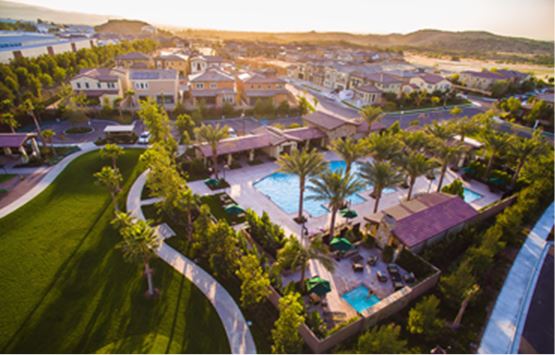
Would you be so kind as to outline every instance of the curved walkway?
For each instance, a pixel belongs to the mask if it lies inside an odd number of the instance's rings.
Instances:
[[[252,335],[248,326],[240,309],[224,287],[208,273],[189,259],[165,243],[162,243],[158,251],[158,256],[169,264],[177,271],[181,273],[198,287],[214,306],[223,324],[230,344],[231,352],[235,354],[242,354],[247,353],[252,354],[256,353],[256,347]],[[133,216],[140,219],[145,219],[141,207],[141,195],[148,174],[148,170],[140,175],[134,183],[129,192],[127,199],[127,210]]]
[[[552,203],[537,222],[527,238],[513,264],[497,300],[485,330],[478,352],[487,354],[494,353],[506,354],[517,353],[531,300],[547,250],[546,245],[546,239],[554,224],[554,203]]]

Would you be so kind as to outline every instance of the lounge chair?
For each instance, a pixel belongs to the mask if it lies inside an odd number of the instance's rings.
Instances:
[[[364,265],[361,263],[357,262],[353,262],[352,267],[353,271],[356,272],[362,272],[364,269]]]
[[[317,304],[320,303],[321,299],[318,295],[314,293],[310,293],[310,295],[309,296],[313,304]]]
[[[371,256],[368,260],[368,265],[373,266],[375,266],[376,265],[378,260],[377,256]]]

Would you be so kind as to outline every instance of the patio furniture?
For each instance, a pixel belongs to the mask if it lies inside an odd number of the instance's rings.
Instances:
[[[224,207],[225,212],[231,215],[238,215],[245,212],[243,208],[236,204],[231,204]]]
[[[411,284],[415,282],[415,277],[414,273],[410,272],[412,273],[405,274],[404,277],[404,281],[409,284]]]
[[[383,283],[387,282],[388,279],[383,272],[379,271],[376,273],[378,280],[379,281]]]
[[[353,271],[356,272],[361,272],[365,269],[364,268],[363,264],[357,262],[353,262],[352,267]]]
[[[351,249],[352,249],[352,245],[350,241],[345,238],[340,237],[336,237],[332,239],[330,243],[330,247],[334,250],[347,251]]]
[[[310,293],[309,296],[310,299],[313,304],[319,304],[321,302],[321,298],[315,293]]]
[[[351,261],[358,263],[362,263],[364,262],[364,258],[359,254],[358,253],[350,259],[353,260]]]
[[[316,294],[320,297],[324,297],[323,296],[331,291],[331,286],[329,282],[330,281],[325,280],[318,276],[316,276],[306,280],[306,287],[308,291],[312,294]]]
[[[352,219],[357,217],[358,215],[356,211],[348,209],[344,209],[340,211],[341,216],[342,216],[347,219]]]
[[[387,265],[387,270],[390,274],[395,273],[393,274],[398,274],[400,273],[399,269],[397,265],[391,263]]]
[[[393,281],[393,286],[395,291],[396,291],[403,288],[404,286],[404,284],[400,281]]]
[[[377,256],[371,256],[368,260],[368,265],[373,266],[375,266],[376,265],[378,260]]]

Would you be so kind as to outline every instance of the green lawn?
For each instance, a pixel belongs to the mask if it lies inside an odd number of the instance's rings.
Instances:
[[[22,208],[0,220],[0,278],[4,288],[0,295],[0,352],[58,353],[79,352],[157,353],[170,352],[208,353],[230,352],[224,329],[213,307],[197,288],[163,262],[155,260],[155,285],[161,289],[161,297],[153,301],[146,300],[143,296],[145,285],[140,266],[123,262],[120,251],[113,249],[119,237],[109,224],[112,214],[109,197],[103,188],[95,185],[91,174],[107,162],[100,159],[98,151],[84,155],[71,164],[48,189]],[[119,159],[119,166],[127,180],[126,189],[138,174],[137,160],[141,150],[131,150]]]
[[[16,175],[10,174],[0,174],[0,183],[6,182],[7,181],[14,177]]]

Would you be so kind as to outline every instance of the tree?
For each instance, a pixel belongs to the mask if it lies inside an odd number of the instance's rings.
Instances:
[[[241,257],[238,262],[238,268],[236,272],[237,277],[241,280],[241,303],[243,307],[249,307],[261,303],[270,293],[270,280],[268,275],[262,267],[259,259],[255,254],[250,253]]]
[[[363,141],[357,141],[349,137],[345,139],[337,139],[332,142],[330,148],[345,161],[346,165],[345,170],[346,174],[349,175],[351,171],[352,164],[356,162],[358,159],[363,158],[366,154],[366,147]]]
[[[345,175],[342,169],[335,172],[326,170],[317,177],[311,179],[313,186],[309,186],[308,189],[314,194],[308,197],[310,199],[323,202],[327,204],[331,211],[331,218],[329,236],[332,237],[334,236],[335,221],[338,210],[343,207],[347,198],[351,195],[359,191],[364,187],[363,183],[352,175]]]
[[[383,161],[392,159],[395,157],[399,156],[402,148],[401,143],[395,135],[391,134],[384,134],[372,133],[364,140],[367,146],[367,150],[373,158],[377,161]]]
[[[414,152],[418,152],[422,153],[429,149],[432,145],[432,140],[429,134],[423,131],[405,131],[400,134],[400,138],[405,147],[405,149]]]
[[[409,179],[409,189],[407,197],[407,201],[411,199],[413,188],[417,178],[428,173],[433,169],[434,163],[432,160],[427,158],[424,154],[420,153],[410,153],[402,159],[402,168],[406,173]]]
[[[303,345],[303,341],[297,329],[304,323],[304,310],[301,298],[298,293],[289,293],[281,298],[279,301],[279,318],[274,324],[274,328],[271,333],[273,342],[272,349],[272,353],[278,354],[283,353],[287,353],[291,354],[300,353]]]
[[[41,132],[43,133],[43,137],[45,141],[49,146],[50,151],[51,151],[54,156],[57,156],[57,154],[54,146],[52,140],[55,135],[56,135],[54,131],[50,129],[48,129]]]
[[[372,127],[373,123],[379,122],[383,117],[383,112],[381,108],[376,106],[366,106],[360,110],[360,113],[363,119],[367,122],[368,126],[368,132],[371,132]]]
[[[234,108],[232,104],[228,102],[225,102],[222,108],[222,115],[226,117],[231,117],[234,113]]]
[[[403,181],[403,177],[391,163],[386,161],[374,161],[372,162],[367,162],[363,163],[360,173],[360,176],[370,184],[373,185],[374,190],[373,193],[375,199],[374,212],[375,214],[378,210],[379,203],[384,189],[393,187]]]
[[[298,101],[299,112],[301,116],[303,116],[307,114],[315,111],[315,109],[311,103],[303,96],[299,96],[297,97]]]
[[[122,105],[128,109],[134,107],[134,100],[135,92],[132,90],[126,90],[124,93],[123,102],[122,100]]]
[[[195,123],[191,117],[192,116],[190,116],[186,114],[181,114],[177,116],[175,124],[181,137],[181,142],[185,141],[184,140],[184,132],[188,132],[187,133],[189,137],[190,138],[194,139],[194,133]]]
[[[82,93],[74,96],[69,99],[69,104],[65,108],[64,113],[64,117],[70,121],[74,123],[78,123],[83,122],[87,119],[84,109],[87,103],[87,97]]]
[[[143,121],[145,126],[150,133],[152,142],[157,142],[165,144],[175,150],[176,144],[171,133],[171,128],[168,115],[165,110],[161,109],[159,105],[153,100],[149,98],[149,99],[141,101],[140,108],[138,112],[139,118]]]
[[[458,196],[463,199],[464,199],[464,187],[462,182],[460,179],[456,179],[450,184],[443,187],[441,191],[447,193]]]
[[[104,166],[100,171],[95,173],[94,176],[97,180],[97,183],[103,185],[107,188],[111,195],[115,210],[118,212],[119,208],[117,200],[117,195],[120,191],[120,186],[123,180],[122,176],[117,168],[112,168],[108,166]]]
[[[199,127],[195,128],[194,132],[197,139],[210,145],[211,149],[212,161],[212,167],[214,171],[215,178],[218,179],[218,164],[217,160],[218,156],[218,145],[220,141],[228,137],[229,133],[229,127],[226,125],[222,127],[218,124],[214,125],[204,125],[204,124]]]
[[[455,116],[459,115],[462,111],[462,109],[460,107],[456,106],[454,107],[450,110],[450,114],[453,116]]]
[[[287,173],[294,174],[299,177],[299,207],[297,220],[300,222],[304,220],[303,211],[304,195],[307,178],[311,177],[323,171],[326,167],[326,163],[322,154],[315,149],[302,151],[295,149],[289,154],[285,154],[280,156],[277,161],[280,171]]]
[[[444,143],[453,138],[454,134],[455,135],[451,126],[447,124],[443,124],[439,123],[435,120],[432,124],[426,127],[426,132],[428,133],[442,143]]]
[[[286,100],[282,100],[284,101],[281,101],[276,110],[278,114],[279,115],[284,116],[289,114],[290,110],[290,106],[288,101]]]
[[[459,157],[463,150],[463,146],[459,143],[455,143],[451,144],[447,141],[436,140],[434,154],[437,159],[441,165],[440,173],[440,177],[437,188],[438,193],[441,190],[447,169],[449,164]]]
[[[502,109],[506,112],[513,116],[517,114],[521,109],[522,107],[521,102],[518,98],[514,97],[511,97],[506,100],[504,100],[499,103],[499,107]]]
[[[510,146],[511,153],[516,161],[516,167],[511,181],[511,185],[514,186],[523,167],[528,158],[534,156],[543,152],[545,146],[541,139],[542,130],[535,130],[531,138],[515,138]]]
[[[407,326],[408,331],[413,334],[424,334],[429,338],[434,336],[436,332],[443,327],[443,320],[439,318],[439,307],[440,301],[434,294],[429,296],[425,297],[412,308],[409,312],[409,316]]]
[[[111,161],[112,167],[113,169],[117,169],[117,158],[124,154],[124,149],[116,144],[107,143],[101,150],[100,153],[103,158],[112,160]]]
[[[490,172],[493,165],[494,159],[500,154],[506,151],[512,141],[511,135],[504,133],[498,133],[492,130],[486,130],[482,136],[483,138],[484,148],[485,154],[488,159],[488,161],[485,174],[486,178],[489,177]]]
[[[525,121],[531,124],[538,120],[544,120],[549,122],[553,122],[553,109],[543,100],[535,100],[529,112],[523,117]]]
[[[35,113],[35,108],[32,101],[30,99],[26,99],[20,107],[22,111],[30,116],[33,120],[38,135],[41,140],[43,140],[41,127],[39,123],[39,121]]]
[[[9,127],[12,133],[16,133],[16,128],[20,127],[19,126],[19,122],[15,119],[13,114],[9,112],[5,112],[0,115],[0,123],[1,125],[5,125]]]
[[[460,135],[460,141],[464,143],[465,137],[476,134],[480,131],[480,122],[476,119],[474,117],[470,119],[465,116],[455,122],[452,127],[454,133]]]
[[[390,324],[377,327],[374,327],[360,336],[357,343],[356,350],[358,354],[397,354],[408,353],[407,342],[406,340],[400,338],[400,326],[390,323]]]
[[[192,216],[193,212],[197,209],[199,200],[198,198],[188,186],[184,184],[185,185],[180,186],[178,196],[176,200],[175,208],[179,211],[185,214],[187,226],[186,227],[186,233],[188,241],[192,241],[193,225],[193,220]]]
[[[144,266],[144,272],[147,278],[148,289],[146,294],[151,297],[155,296],[157,292],[154,288],[152,279],[153,271],[150,267],[149,263],[152,258],[156,256],[156,250],[159,246],[160,242],[154,230],[147,221],[139,220],[132,220],[129,214],[121,212],[116,212],[116,217],[111,223],[121,226],[119,230],[123,240],[117,244],[116,248],[122,250],[125,260],[131,262],[142,262]]]
[[[480,288],[478,284],[472,284],[469,288],[465,289],[463,293],[464,297],[456,317],[452,324],[452,329],[458,329],[462,320],[465,311],[469,303],[477,296],[480,291]]]
[[[277,258],[278,266],[283,269],[290,269],[295,270],[298,266],[301,271],[300,279],[299,281],[302,289],[305,290],[305,275],[308,265],[311,260],[317,260],[326,269],[331,272],[334,270],[334,264],[331,258],[327,247],[321,238],[317,238],[308,243],[305,247],[301,243],[297,238],[290,236],[285,242],[284,246],[278,251]]]
[[[464,261],[459,265],[455,271],[447,275],[441,277],[439,285],[440,291],[451,306],[454,307],[462,302],[464,298],[464,292],[477,282],[472,272],[472,268],[468,261]]]
[[[236,262],[239,257],[239,252],[238,248],[239,242],[237,235],[233,228],[224,220],[219,220],[217,223],[213,223],[209,225],[206,235],[206,240],[202,242],[203,253],[208,257],[209,265],[215,274],[220,274],[224,276],[232,275],[234,272],[234,267],[238,265]]]

